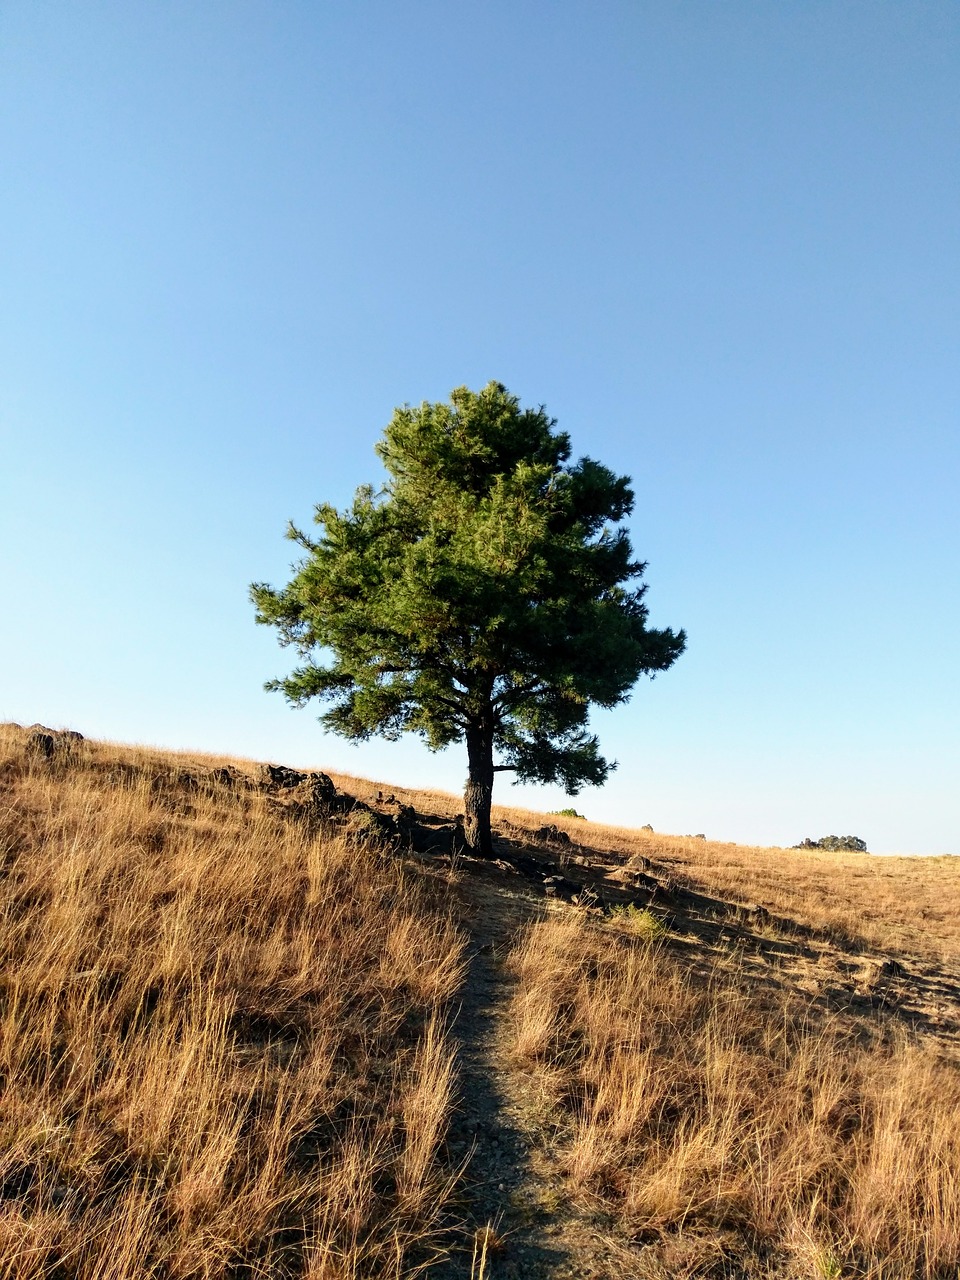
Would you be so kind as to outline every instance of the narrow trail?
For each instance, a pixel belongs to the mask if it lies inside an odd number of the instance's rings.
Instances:
[[[503,964],[519,931],[545,913],[543,901],[476,878],[460,885],[467,913],[464,923],[470,935],[468,972],[453,1030],[460,1064],[460,1101],[447,1143],[450,1162],[465,1167],[456,1208],[461,1222],[457,1234],[465,1243],[450,1259],[429,1269],[431,1280],[620,1280],[633,1274],[629,1247],[571,1204],[550,1149],[550,1134],[538,1134],[535,1086],[510,1062],[508,1015],[515,981]],[[480,1244],[486,1234],[489,1245],[482,1273],[479,1264]]]

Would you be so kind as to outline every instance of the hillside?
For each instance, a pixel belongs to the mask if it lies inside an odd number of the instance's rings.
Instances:
[[[948,1277],[960,1267],[960,865],[954,860],[871,859],[869,855],[753,849],[497,808],[497,863],[467,859],[458,838],[456,798],[240,761],[158,753],[7,726],[0,728],[0,1278],[213,1278],[520,1277]]]

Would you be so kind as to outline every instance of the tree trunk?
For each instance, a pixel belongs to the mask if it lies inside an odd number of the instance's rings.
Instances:
[[[492,858],[493,852],[490,817],[494,776],[493,757],[493,734],[482,729],[469,729],[466,735],[469,771],[464,794],[465,811],[464,834],[467,845],[471,852],[481,857]]]

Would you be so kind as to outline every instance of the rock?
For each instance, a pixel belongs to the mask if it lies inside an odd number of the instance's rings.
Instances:
[[[430,826],[417,822],[398,822],[397,826],[403,843],[417,853],[451,856],[465,852],[465,843],[462,820],[437,826]]]
[[[562,876],[556,875],[546,876],[541,882],[544,892],[549,897],[557,897],[568,902],[575,901],[582,887],[574,882]]]
[[[55,744],[52,733],[38,730],[34,730],[30,733],[26,744],[28,752],[38,757],[50,760],[54,756]]]
[[[382,793],[378,793],[378,803],[391,811],[391,816],[402,822],[412,822],[417,820],[417,814],[414,806],[402,802],[392,795],[383,798]]]
[[[312,799],[316,802],[323,800],[330,801],[339,796],[336,787],[329,776],[321,772],[311,772],[306,778]]]
[[[210,781],[232,789],[236,784],[238,776],[237,771],[226,767],[218,767],[211,770],[208,777]]]
[[[266,790],[273,791],[297,786],[307,780],[308,774],[280,765],[262,764],[257,771],[256,779],[259,785]]]
[[[383,815],[378,814],[367,806],[358,804],[347,816],[345,823],[345,829],[358,839],[383,842],[396,835],[396,829],[392,821]]]
[[[65,755],[73,751],[79,743],[84,741],[83,735],[74,730],[56,730],[44,725],[37,723],[27,727],[28,736],[26,744],[27,750],[40,757],[50,759],[55,755]]]
[[[518,869],[509,862],[504,859],[495,859],[490,865],[494,866],[506,874],[515,875],[519,874]]]
[[[639,829],[643,831],[652,833],[655,829],[649,824],[645,824]]]
[[[570,844],[571,840],[570,836],[553,824],[547,824],[537,829],[532,835],[536,839],[561,844]]]

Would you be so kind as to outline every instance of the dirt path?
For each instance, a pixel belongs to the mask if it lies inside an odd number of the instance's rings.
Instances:
[[[604,1222],[593,1220],[571,1205],[550,1150],[551,1133],[537,1130],[538,1101],[534,1084],[510,1063],[508,1012],[515,982],[503,964],[520,929],[543,914],[544,901],[492,882],[470,878],[460,884],[465,910],[464,926],[470,931],[469,968],[454,1028],[461,1068],[461,1100],[448,1142],[451,1163],[465,1165],[457,1209],[460,1219],[456,1235],[466,1243],[450,1260],[430,1269],[431,1280],[572,1280],[622,1280],[633,1275],[628,1245],[606,1231]],[[485,1235],[489,1243],[484,1271],[480,1270],[478,1252]]]

